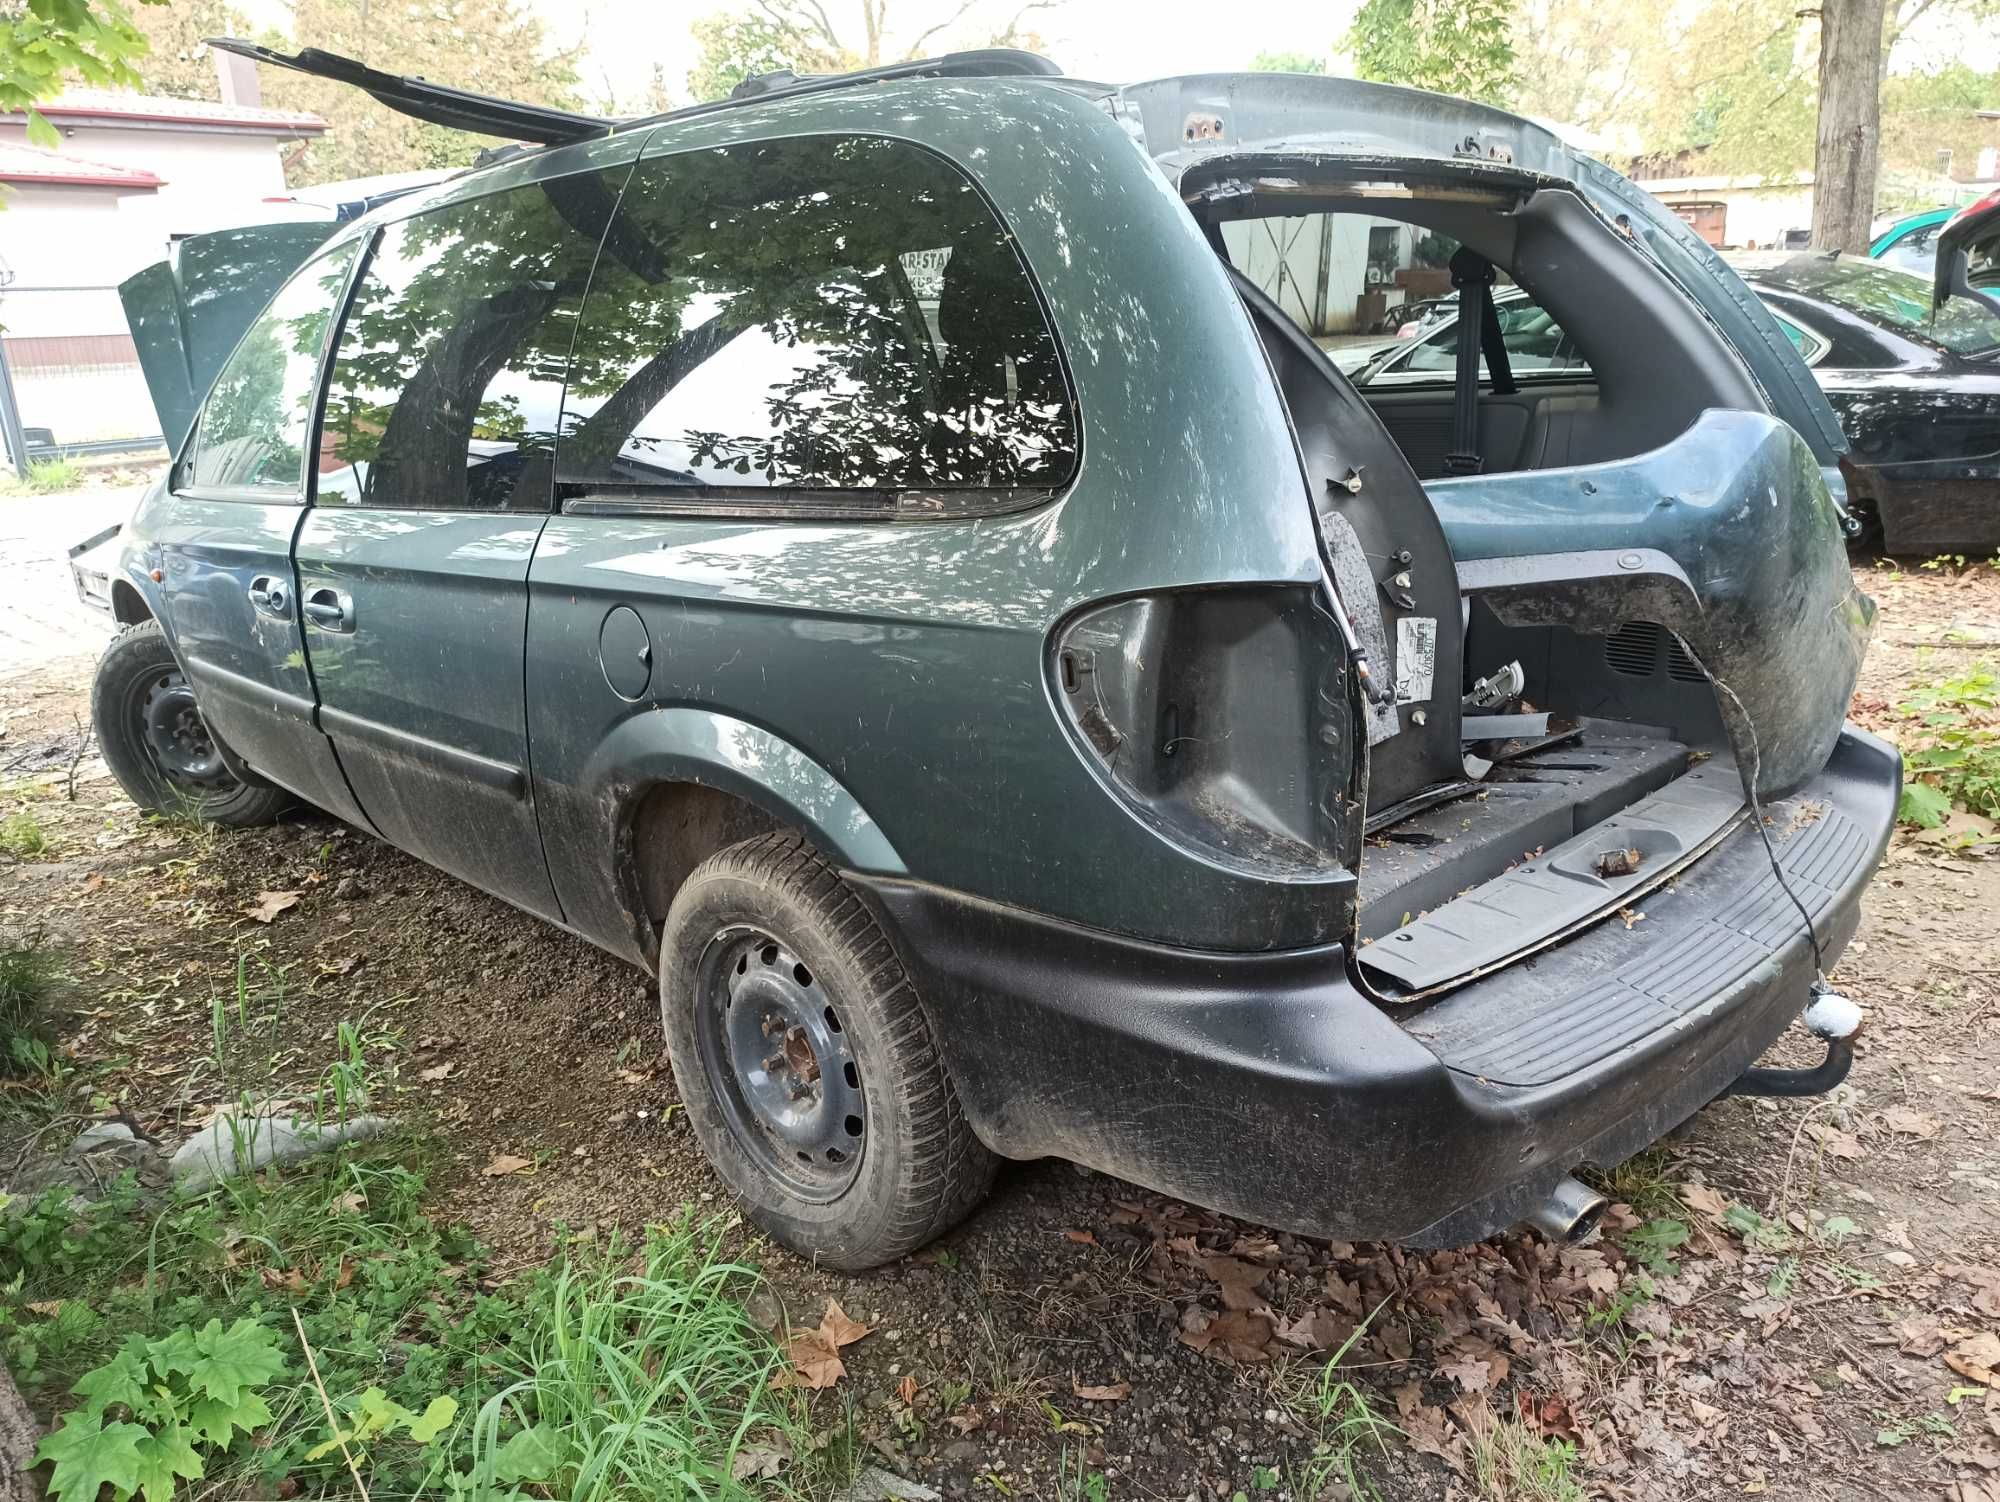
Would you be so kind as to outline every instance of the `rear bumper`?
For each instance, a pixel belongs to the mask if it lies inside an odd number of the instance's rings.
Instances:
[[[1519,1222],[1577,1164],[1613,1165],[1651,1143],[1727,1089],[1799,1014],[1814,970],[1810,943],[1752,828],[1745,827],[1643,905],[1643,920],[1614,920],[1423,1008],[1391,1016],[1352,987],[1340,947],[1257,955],[1200,953],[1135,942],[909,882],[861,877],[921,987],[960,1095],[980,1136],[1008,1157],[1060,1156],[1220,1211],[1312,1235],[1454,1246]],[[1793,797],[1767,806],[1768,826],[1792,889],[1812,914],[1829,965],[1858,925],[1860,895],[1887,847],[1900,785],[1900,759],[1890,745],[1850,727],[1824,771]]]
[[[117,573],[122,546],[120,525],[114,524],[84,541],[69,548],[67,554],[73,585],[80,602],[111,614],[114,610],[110,584]]]

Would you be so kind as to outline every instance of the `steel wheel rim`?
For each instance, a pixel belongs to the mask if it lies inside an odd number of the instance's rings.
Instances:
[[[696,1031],[702,1062],[732,1137],[763,1171],[799,1199],[822,1204],[838,1198],[855,1181],[864,1148],[866,1108],[859,1068],[833,999],[794,950],[763,930],[743,925],[726,929],[709,942],[698,965],[695,991]]]
[[[135,683],[132,692],[132,710],[140,741],[151,763],[170,786],[204,802],[228,795],[238,786],[198,708],[192,688],[177,667],[152,672]]]

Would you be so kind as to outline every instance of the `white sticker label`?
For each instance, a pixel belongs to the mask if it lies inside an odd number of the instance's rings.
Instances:
[[[1435,668],[1437,620],[1430,617],[1403,617],[1397,621],[1396,684],[1396,701],[1399,705],[1430,701],[1432,695]]]

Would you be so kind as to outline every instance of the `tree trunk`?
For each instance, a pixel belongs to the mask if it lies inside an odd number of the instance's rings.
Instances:
[[[1822,0],[1819,63],[1819,88],[1811,246],[1815,248],[1860,254],[1868,250],[1878,167],[1883,32],[1887,0]]]
[[[43,1494],[39,1479],[34,1473],[35,1453],[41,1437],[40,1427],[20,1394],[5,1364],[0,1362],[0,1502],[41,1502]]]

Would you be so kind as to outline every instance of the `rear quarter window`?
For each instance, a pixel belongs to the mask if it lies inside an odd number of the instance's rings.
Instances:
[[[717,503],[772,504],[803,493],[866,513],[894,506],[897,494],[1012,496],[1050,491],[1068,482],[1077,465],[1077,424],[1056,343],[1016,248],[984,198],[960,170],[925,149],[876,137],[821,135],[645,158],[635,168],[591,284],[572,355],[558,466],[559,493],[672,496],[705,509]]]
[[[283,286],[236,347],[211,388],[177,478],[176,489],[234,493],[248,498],[282,500],[303,498],[306,454],[325,341],[357,248],[351,244],[308,263]]]

